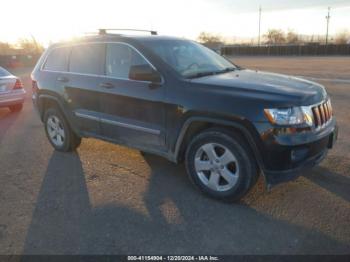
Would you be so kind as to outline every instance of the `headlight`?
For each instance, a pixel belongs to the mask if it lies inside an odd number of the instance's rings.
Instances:
[[[305,124],[309,126],[313,126],[313,121],[312,112],[310,107],[293,107],[289,108],[264,109],[265,114],[268,119],[272,124],[283,125],[298,125]]]

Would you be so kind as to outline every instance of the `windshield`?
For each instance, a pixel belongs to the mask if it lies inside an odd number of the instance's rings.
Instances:
[[[236,69],[234,65],[218,54],[211,50],[195,42],[184,40],[160,40],[156,41],[145,41],[145,45],[149,48],[164,61],[184,77],[189,78],[199,77],[214,74],[230,71]]]

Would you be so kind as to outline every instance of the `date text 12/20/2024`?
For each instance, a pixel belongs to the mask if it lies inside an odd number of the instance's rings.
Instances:
[[[211,256],[203,255],[201,256],[128,256],[127,259],[129,261],[218,261],[220,260],[219,257],[215,256]]]

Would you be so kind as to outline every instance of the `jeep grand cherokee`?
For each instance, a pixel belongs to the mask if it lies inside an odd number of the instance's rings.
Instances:
[[[202,191],[212,197],[223,200],[238,200],[256,183],[259,174],[263,175],[268,186],[293,179],[305,168],[312,167],[323,159],[337,138],[337,128],[329,96],[322,85],[302,79],[278,74],[249,70],[237,66],[218,54],[195,42],[177,38],[157,36],[137,36],[110,34],[103,30],[100,35],[86,37],[76,41],[54,44],[43,54],[32,73],[33,101],[44,124],[48,139],[55,149],[63,152],[75,150],[79,146],[82,137],[92,137],[135,148],[162,156],[174,162],[185,161],[187,172],[193,183]]]

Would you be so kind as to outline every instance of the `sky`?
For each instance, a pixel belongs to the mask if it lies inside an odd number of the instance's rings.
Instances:
[[[0,21],[0,41],[13,42],[20,38],[29,38],[33,37],[39,42],[45,44],[93,32],[98,28],[133,28],[157,30],[161,35],[170,35],[194,39],[203,31],[221,35],[229,39],[254,38],[258,36],[258,16],[259,5],[262,9],[261,28],[262,35],[270,28],[282,29],[286,31],[290,29],[300,34],[317,35],[325,35],[326,25],[327,6],[331,7],[330,34],[334,35],[344,30],[350,31],[350,0],[244,0],[110,0],[3,0],[0,5],[1,10]]]

